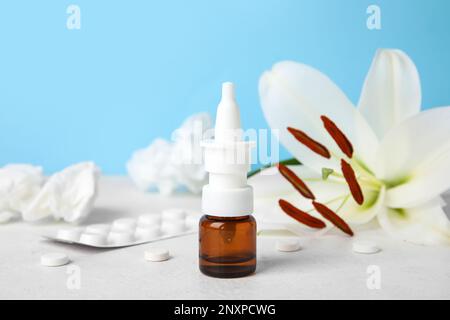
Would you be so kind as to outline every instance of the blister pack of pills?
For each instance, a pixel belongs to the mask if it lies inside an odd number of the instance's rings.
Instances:
[[[160,213],[140,215],[137,219],[133,218],[122,218],[115,220],[109,224],[97,224],[89,225],[83,228],[77,227],[62,229],[58,230],[55,234],[48,234],[43,236],[47,239],[67,243],[99,248],[116,248],[137,245],[181,236],[196,233],[198,229],[198,225],[201,214],[180,209],[168,209]]]

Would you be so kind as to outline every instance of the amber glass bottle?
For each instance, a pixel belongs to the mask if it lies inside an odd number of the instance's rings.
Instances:
[[[233,278],[246,276],[255,272],[256,266],[256,220],[250,215],[239,217],[219,217],[208,215],[204,215],[199,222],[199,264],[201,272],[209,276],[223,278]]]

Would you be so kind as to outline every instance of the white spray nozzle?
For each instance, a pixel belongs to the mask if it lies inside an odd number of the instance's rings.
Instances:
[[[224,82],[222,85],[222,100],[226,99],[235,100],[235,91],[234,84],[231,82]]]
[[[217,216],[231,217],[251,214],[253,207],[253,192],[251,187],[247,185],[247,173],[250,167],[250,149],[254,144],[247,141],[243,141],[243,131],[241,128],[239,107],[235,100],[234,85],[228,81],[222,84],[222,97],[217,110],[215,132],[215,139],[210,141],[206,141],[202,144],[205,149],[205,168],[209,173],[209,184],[203,187],[202,211],[206,214],[213,214]]]
[[[240,122],[239,107],[236,102],[235,97],[234,84],[230,82],[225,82],[222,86],[222,97],[217,110],[215,130],[215,138],[216,142],[220,143],[238,141],[242,141],[242,131]]]

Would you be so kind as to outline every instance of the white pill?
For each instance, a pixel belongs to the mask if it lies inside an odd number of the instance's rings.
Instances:
[[[140,240],[147,240],[154,239],[160,236],[161,235],[161,231],[159,227],[139,227],[136,229],[135,236],[136,238]]]
[[[106,224],[95,224],[91,225],[88,225],[85,230],[85,233],[98,234],[106,234],[108,233],[110,229],[110,225]]]
[[[2,211],[4,212],[0,212],[0,224],[5,224],[11,221],[11,219],[15,217],[15,213],[8,211]]]
[[[161,248],[151,248],[145,251],[145,258],[147,261],[158,262],[168,260],[170,257],[169,252],[167,249]]]
[[[375,242],[366,240],[357,240],[359,241],[354,241],[352,245],[352,248],[355,253],[368,254],[372,254],[376,253],[380,251],[380,249]]]
[[[134,234],[128,231],[111,231],[108,235],[108,243],[116,245],[126,245],[132,243],[134,240]]]
[[[118,219],[113,222],[113,229],[116,230],[131,230],[135,228],[136,226],[136,220],[132,218],[120,218],[122,219]]]
[[[276,247],[278,251],[287,252],[292,252],[297,251],[301,249],[300,241],[296,239],[284,239],[282,240],[278,240],[276,244]]]
[[[183,220],[179,221],[176,220],[172,221],[165,221],[162,225],[162,231],[167,235],[174,235],[182,233],[186,231],[186,226],[184,221]]]
[[[50,253],[42,255],[40,261],[42,265],[50,267],[53,267],[65,265],[70,262],[70,261],[69,257],[65,254],[61,253]]]
[[[167,209],[162,212],[162,218],[165,220],[181,220],[185,218],[186,216],[186,211],[182,209],[176,208],[170,208],[172,209]]]
[[[80,237],[82,231],[78,229],[73,228],[71,229],[62,229],[58,230],[57,234],[57,238],[61,240],[72,242],[76,242],[79,241]]]
[[[159,214],[142,214],[144,215],[140,215],[138,219],[138,223],[139,225],[152,226],[159,226],[161,223],[161,215]]]
[[[80,238],[80,242],[84,244],[95,246],[101,246],[105,245],[106,241],[106,236],[102,234],[83,233]]]

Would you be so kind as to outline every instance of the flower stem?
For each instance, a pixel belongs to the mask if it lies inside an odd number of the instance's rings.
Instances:
[[[250,171],[247,176],[249,178],[253,176],[266,169],[273,167],[278,164],[278,163],[286,166],[295,165],[300,165],[301,163],[295,158],[289,158],[276,163],[272,163],[265,165],[260,168]]]

